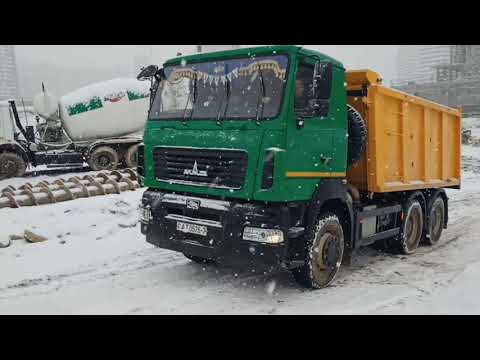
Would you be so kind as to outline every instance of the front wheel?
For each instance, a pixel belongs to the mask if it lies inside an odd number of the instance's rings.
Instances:
[[[300,268],[292,270],[293,275],[298,283],[309,288],[318,289],[324,288],[331,284],[335,278],[341,265],[344,251],[344,233],[339,219],[336,215],[328,213],[320,216],[314,226],[310,229],[306,235],[306,245],[305,264]]]

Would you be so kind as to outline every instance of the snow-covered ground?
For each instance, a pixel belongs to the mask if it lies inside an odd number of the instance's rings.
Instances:
[[[464,146],[463,190],[448,190],[450,198],[450,226],[443,234],[440,244],[432,248],[423,247],[413,256],[393,256],[380,253],[370,248],[362,249],[355,258],[352,267],[343,268],[334,285],[321,291],[309,291],[298,286],[288,272],[264,275],[241,272],[214,266],[202,266],[191,262],[179,254],[155,248],[145,242],[136,223],[138,216],[137,208],[143,190],[43,206],[0,210],[0,236],[23,233],[24,229],[31,229],[49,238],[46,242],[33,244],[17,239],[10,248],[0,249],[0,314],[282,314],[403,314],[407,313],[438,314],[480,314],[480,147]],[[53,178],[44,175],[30,179],[17,179],[0,182],[0,189],[8,185],[19,186],[27,181],[35,183]],[[67,178],[74,174],[54,176]]]
[[[463,119],[463,127],[464,129],[468,129],[472,131],[472,136],[479,138],[480,138],[480,118],[466,118],[468,119]]]

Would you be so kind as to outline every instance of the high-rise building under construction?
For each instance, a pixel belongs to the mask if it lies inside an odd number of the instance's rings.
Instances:
[[[410,82],[414,82],[418,84],[426,83],[435,81],[436,77],[436,71],[437,67],[450,61],[451,53],[451,45],[404,45],[399,48],[399,51],[397,61],[397,79],[393,83],[400,84],[405,84]]]
[[[449,106],[462,108],[465,116],[480,116],[480,45],[429,45],[423,46],[423,52],[418,49],[417,60],[412,68],[416,71],[409,79],[400,79],[391,84],[397,89]],[[405,60],[399,57],[399,76],[400,74],[400,63],[405,63]]]

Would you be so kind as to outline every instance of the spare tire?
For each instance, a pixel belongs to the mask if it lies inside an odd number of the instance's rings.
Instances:
[[[366,124],[361,115],[356,109],[349,105],[347,105],[348,123],[348,152],[347,163],[348,167],[350,167],[359,161],[365,151],[367,143],[367,137],[368,133]]]

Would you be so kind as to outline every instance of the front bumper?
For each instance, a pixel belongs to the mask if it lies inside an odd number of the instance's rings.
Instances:
[[[289,226],[290,222],[287,205],[274,205],[266,206],[262,204],[244,203],[186,196],[147,190],[144,194],[142,201],[142,209],[148,208],[147,215],[142,216],[141,231],[146,237],[147,242],[159,247],[203,258],[214,260],[222,265],[252,269],[256,271],[266,271],[282,268],[289,268],[300,265],[298,261],[293,261],[292,252],[296,247],[291,246],[293,240],[298,240],[298,227],[292,232]],[[284,241],[279,244],[268,244],[243,240],[243,231],[246,226],[259,227],[282,230],[284,234]],[[177,230],[177,221],[207,227],[207,236],[181,232]],[[296,233],[295,239],[289,238],[288,234]]]

